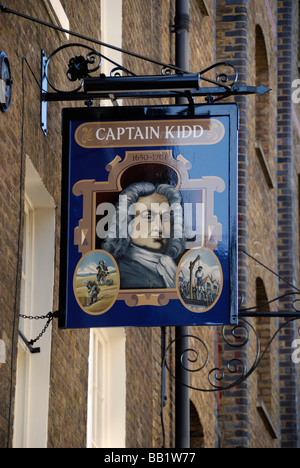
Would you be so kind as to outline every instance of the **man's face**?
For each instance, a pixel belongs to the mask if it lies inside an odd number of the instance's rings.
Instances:
[[[130,207],[130,214],[134,214],[134,218],[129,225],[129,234],[132,243],[147,250],[160,253],[165,253],[168,247],[171,232],[170,211],[170,206],[166,197],[155,192],[155,193],[149,196],[139,198],[136,204]]]

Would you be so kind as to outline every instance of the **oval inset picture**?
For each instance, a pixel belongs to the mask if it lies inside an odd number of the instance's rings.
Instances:
[[[223,287],[223,276],[221,264],[213,251],[205,248],[200,248],[191,250],[184,255],[180,262],[177,273],[177,288],[180,300],[186,308],[194,312],[199,313],[207,312],[215,306],[221,295]]]
[[[78,264],[74,276],[74,294],[79,305],[84,312],[91,315],[100,315],[106,313],[114,304],[118,297],[120,286],[120,277],[118,267],[113,257],[108,253],[101,250],[91,252],[84,256]]]

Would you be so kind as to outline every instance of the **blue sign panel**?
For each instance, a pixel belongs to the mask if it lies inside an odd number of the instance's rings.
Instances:
[[[64,315],[60,323],[61,328],[177,326],[236,324],[237,318],[237,109],[236,104],[216,105],[105,108],[89,109],[64,109],[63,114],[63,133],[64,147],[62,185],[62,218],[60,308]]]

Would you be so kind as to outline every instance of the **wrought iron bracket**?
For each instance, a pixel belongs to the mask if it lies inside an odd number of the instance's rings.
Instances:
[[[222,364],[215,364],[214,356],[210,356],[209,348],[205,342],[200,336],[192,335],[187,335],[181,339],[188,338],[191,345],[189,348],[185,349],[180,358],[180,363],[186,371],[193,375],[202,373],[203,378],[196,381],[201,381],[203,385],[193,384],[187,386],[190,388],[202,392],[220,392],[231,389],[242,384],[254,373],[263,359],[270,347],[282,330],[291,325],[298,320],[300,320],[300,310],[298,309],[300,301],[300,292],[290,292],[264,304],[246,309],[240,309],[239,314],[239,321],[237,325],[231,326],[223,326],[219,334],[228,355],[227,361]],[[267,344],[264,350],[262,350],[259,336],[254,325],[245,318],[256,318],[254,317],[281,318],[287,319],[279,324],[278,328]],[[163,372],[167,369],[173,379],[177,379],[175,369],[176,363],[172,362],[173,349],[179,340],[175,339],[169,343],[165,350],[163,361]],[[257,310],[280,300],[287,300],[293,298],[290,310],[273,312]],[[248,346],[251,341],[254,352],[252,362],[249,363]],[[222,342],[218,340],[218,346],[222,346]],[[300,327],[297,332],[300,336]],[[182,385],[186,386],[182,381]]]
[[[42,55],[41,78],[41,125],[43,132],[47,136],[47,108],[49,102],[78,101],[85,101],[86,105],[91,106],[94,99],[110,99],[115,106],[117,103],[117,99],[128,98],[140,99],[171,98],[186,97],[192,107],[195,98],[204,98],[208,103],[212,104],[230,96],[256,94],[264,94],[271,90],[262,85],[257,87],[239,86],[238,81],[238,73],[234,65],[228,62],[215,63],[199,73],[201,84],[208,83],[213,87],[202,87],[196,90],[185,90],[180,92],[164,89],[154,92],[150,89],[149,92],[138,90],[134,91],[130,90],[119,92],[103,94],[95,93],[95,95],[83,92],[84,80],[100,69],[102,60],[109,62],[113,67],[110,74],[112,76],[120,75],[136,76],[136,74],[87,45],[79,44],[67,44],[57,49],[47,58],[43,50]],[[59,31],[101,47],[110,49],[134,58],[159,66],[161,70],[161,75],[168,75],[179,74],[189,76],[189,71],[183,70],[174,65],[166,64],[157,60],[103,42],[76,32],[68,30],[18,11],[12,9],[0,3],[0,13],[13,15],[54,30]],[[73,56],[70,60],[66,76],[70,82],[81,81],[80,85],[71,91],[61,90],[49,82],[49,64],[58,53],[76,45],[88,50],[87,58],[81,54]],[[183,18],[183,24],[175,24],[174,33],[179,26],[184,29],[189,27],[187,20]],[[222,73],[217,72],[222,66],[232,71],[229,73],[223,69]],[[50,93],[47,88],[53,88]]]
[[[111,100],[114,105],[118,105],[118,100],[126,98],[139,99],[156,99],[185,97],[191,107],[195,104],[195,98],[202,98],[208,103],[213,104],[221,100],[232,96],[258,94],[263,95],[271,90],[263,86],[242,86],[238,84],[238,73],[234,65],[228,62],[220,62],[212,65],[196,74],[189,73],[173,65],[156,62],[161,68],[161,75],[145,76],[138,76],[134,72],[111,60],[103,54],[88,46],[80,44],[67,44],[57,49],[47,58],[45,52],[42,50],[41,84],[41,124],[43,132],[47,136],[47,111],[48,103],[55,102],[83,101],[88,106],[93,105],[94,100]],[[62,90],[49,81],[49,68],[54,57],[61,52],[73,48],[87,49],[88,53],[85,58],[82,54],[70,57],[66,76],[69,83],[77,83],[74,90]],[[100,73],[94,74],[100,70],[103,60],[107,61],[113,66],[109,76]],[[199,87],[195,84],[191,90],[189,86],[191,81],[199,82]],[[87,92],[87,84],[91,85],[95,83],[91,91]],[[205,82],[213,86],[202,86]],[[186,83],[186,87],[182,88],[182,83]],[[177,90],[179,80],[181,84]]]
[[[44,51],[45,50],[42,50],[41,59],[41,67],[42,71],[41,82],[41,127],[43,132],[45,136],[47,136],[48,130],[48,113],[47,104],[44,100],[44,95],[48,93],[48,83],[46,69],[47,62],[48,60]]]
[[[222,367],[220,364],[216,366],[214,362],[210,364],[211,359],[208,347],[204,340],[200,337],[195,335],[187,335],[180,338],[182,339],[187,338],[194,341],[194,347],[189,347],[182,353],[180,363],[190,375],[202,372],[203,378],[201,381],[203,386],[193,384],[187,385],[183,382],[180,384],[194,390],[207,393],[218,392],[222,392],[236,387],[247,381],[256,370],[274,341],[282,330],[294,322],[300,319],[300,313],[299,315],[288,320],[281,325],[271,339],[264,350],[261,349],[261,344],[257,333],[253,325],[244,319],[239,319],[239,324],[232,327],[223,327],[222,332],[222,337],[227,350],[232,349],[232,355]],[[166,349],[163,361],[163,374],[166,369],[174,380],[177,380],[176,374],[169,361],[169,356],[174,355],[174,347],[178,340],[174,339],[170,343]],[[247,347],[250,342],[251,335],[256,343],[256,349],[254,358],[252,363],[248,364],[248,358]]]

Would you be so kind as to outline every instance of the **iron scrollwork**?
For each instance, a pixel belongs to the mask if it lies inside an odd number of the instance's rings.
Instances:
[[[102,62],[102,55],[98,52],[89,46],[81,44],[72,43],[72,44],[63,45],[57,49],[51,54],[46,62],[44,69],[44,75],[46,78],[49,86],[57,93],[76,92],[80,91],[83,87],[84,79],[91,76],[91,74],[99,70],[101,66]],[[76,89],[69,91],[62,90],[53,85],[48,76],[48,72],[50,64],[56,55],[67,49],[77,47],[88,50],[86,58],[82,55],[77,55],[73,57],[69,60],[68,68],[66,73],[67,79],[71,82],[81,81],[80,85],[76,87]]]
[[[205,69],[200,72],[201,78],[204,81],[208,82],[217,86],[221,86],[225,88],[230,92],[234,86],[237,82],[239,77],[238,72],[235,66],[229,62],[218,62]],[[204,76],[209,72],[212,71],[213,69],[216,75],[216,80]],[[230,69],[232,73],[230,74],[225,73],[225,69]],[[222,66],[223,70],[218,73],[218,69],[221,69]]]
[[[137,76],[134,72],[125,67],[87,45],[76,43],[72,43],[57,48],[49,57],[45,63],[43,74],[46,79],[49,86],[57,93],[76,93],[83,89],[84,79],[89,77],[100,70],[104,60],[108,62],[112,65],[110,76]],[[67,49],[73,49],[75,48],[88,50],[86,56],[81,54],[71,57],[68,64],[66,74],[68,81],[74,83],[79,80],[81,82],[75,89],[69,90],[62,90],[52,83],[48,77],[50,65],[53,60],[58,54],[63,52]],[[237,70],[231,63],[225,62],[219,62],[205,69],[200,72],[200,79],[205,82],[224,88],[230,93],[237,82],[238,78],[238,74]],[[175,65],[169,64],[163,64],[160,70],[161,76],[177,74],[189,74],[189,72],[179,69]],[[215,79],[210,78],[206,75],[214,71]],[[231,75],[225,73],[225,70],[231,70]],[[222,71],[218,72],[219,68]]]
[[[213,104],[230,96],[237,95],[258,94],[263,95],[271,90],[262,85],[258,87],[238,86],[238,72],[235,66],[228,62],[219,62],[212,65],[197,74],[201,83],[208,83],[210,86],[199,86],[191,90],[176,90],[161,88],[155,91],[151,89],[144,92],[139,89],[130,88],[119,92],[112,93],[86,92],[84,86],[87,78],[106,78],[105,74],[100,71],[103,61],[110,64],[112,68],[109,74],[110,78],[121,77],[139,77],[143,80],[143,76],[136,75],[133,71],[120,64],[87,45],[74,43],[61,46],[57,49],[47,58],[46,53],[42,51],[41,127],[45,135],[47,135],[47,102],[78,101],[84,101],[87,106],[93,105],[93,100],[110,99],[114,105],[118,105],[118,100],[125,98],[139,98],[144,99],[161,98],[186,98],[192,110],[195,103],[194,98],[203,98],[206,102]],[[86,55],[79,53],[73,55],[69,60],[65,74],[69,83],[81,82],[75,89],[58,89],[58,85],[54,85],[49,76],[50,64],[59,53],[72,48],[80,48],[88,51]],[[105,43],[85,38],[88,41],[119,52],[136,59],[145,61],[159,67],[158,75],[153,75],[153,79],[159,81],[161,76],[174,75],[190,76],[190,72],[171,64],[167,64]],[[62,54],[62,61],[67,59]],[[49,92],[47,88],[51,88],[53,92]],[[91,76],[98,72],[98,76]]]
[[[89,65],[94,64],[96,60],[95,56],[95,52],[92,54],[88,54],[86,59],[82,56],[77,56],[70,59],[69,64],[69,68],[67,72],[67,77],[69,81],[74,82],[78,80],[82,80],[85,78],[90,76],[90,73],[97,71],[100,67],[101,63],[101,59],[99,65],[93,69],[89,71]]]
[[[43,75],[46,79],[49,86],[57,93],[77,93],[83,89],[85,78],[90,78],[94,74],[100,70],[104,60],[110,63],[113,67],[110,72],[110,76],[136,76],[133,72],[99,52],[89,46],[77,43],[70,44],[64,45],[57,49],[50,55],[45,64],[43,72]],[[51,82],[48,76],[51,63],[56,56],[66,50],[67,49],[75,48],[86,49],[88,52],[85,58],[82,54],[71,57],[69,61],[66,76],[69,82],[75,83],[80,80],[80,84],[75,89],[69,90],[64,90],[60,89]]]
[[[229,359],[225,367],[217,366],[213,362],[211,370],[209,367],[210,359],[210,353],[207,345],[201,337],[193,335],[187,335],[180,338],[172,340],[166,350],[163,363],[172,378],[177,379],[175,373],[168,362],[168,355],[175,344],[181,339],[189,338],[189,341],[194,341],[194,346],[186,349],[181,356],[181,364],[188,373],[193,374],[203,371],[207,371],[205,382],[205,386],[195,386],[193,383],[188,385],[182,382],[182,385],[197,391],[206,392],[224,391],[234,387],[240,384],[249,377],[249,376],[256,368],[260,353],[260,346],[258,337],[255,330],[249,322],[243,320],[232,328],[225,326],[222,330],[222,334],[225,344],[236,352],[245,347],[250,341],[250,330],[253,331],[257,345],[257,352],[253,363],[248,372],[247,364],[243,362],[241,358],[235,355]],[[198,348],[194,347],[196,343]]]
[[[201,379],[202,385],[188,384],[181,382],[181,384],[193,390],[204,392],[210,392],[225,391],[240,385],[248,379],[256,370],[276,338],[282,330],[300,319],[300,292],[291,292],[274,299],[265,304],[247,309],[242,309],[244,318],[248,314],[252,317],[286,317],[269,341],[264,350],[262,350],[260,340],[257,332],[253,324],[249,321],[240,317],[238,325],[228,326],[223,326],[222,329],[217,331],[219,340],[222,340],[226,350],[223,365],[219,364],[215,365],[215,352],[211,357],[209,348],[205,342],[201,337],[194,335],[188,335],[172,340],[166,348],[163,360],[163,365],[168,371],[171,377],[178,381],[175,371],[174,362],[172,366],[169,362],[169,357],[173,354],[171,351],[179,341],[188,338],[192,346],[187,347],[181,355],[180,364],[190,376],[202,372],[203,379]],[[251,312],[255,309],[262,308],[268,304],[279,300],[286,299],[292,296],[297,296],[292,301],[292,305],[293,312],[280,312],[276,313],[268,312]],[[249,354],[248,349],[251,341],[253,351]],[[297,332],[300,336],[300,327]]]

